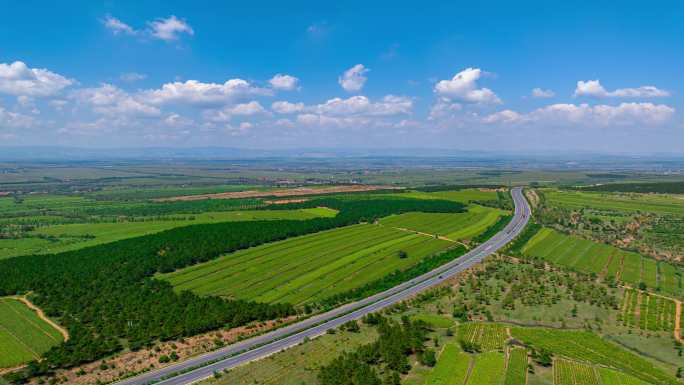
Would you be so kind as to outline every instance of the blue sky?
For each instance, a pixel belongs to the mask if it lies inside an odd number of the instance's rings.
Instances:
[[[492,1],[484,2],[411,2],[227,2],[193,1],[116,1],[5,2],[0,18],[0,145],[143,146],[221,146],[262,148],[305,147],[430,147],[485,150],[631,152],[639,153],[684,152],[683,80],[684,56],[684,3],[678,1],[620,2],[619,7],[607,2]]]

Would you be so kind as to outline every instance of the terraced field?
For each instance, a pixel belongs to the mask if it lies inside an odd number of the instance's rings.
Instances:
[[[523,253],[530,256],[539,257],[559,265],[590,273],[595,273],[602,276],[613,276],[618,280],[635,287],[644,282],[649,289],[659,288],[664,293],[675,296],[682,296],[684,292],[681,286],[681,272],[677,267],[666,262],[659,262],[632,252],[625,251],[612,246],[576,237],[563,234],[548,228],[543,228],[523,246]]]
[[[627,350],[592,333],[583,331],[560,330],[539,328],[528,328],[516,327],[511,330],[513,337],[533,347],[546,349],[552,352],[557,359],[563,358],[575,361],[586,362],[618,370],[647,382],[655,384],[672,384],[677,382],[672,374],[667,373],[649,361]]]
[[[439,213],[426,213],[414,212],[391,216],[381,219],[380,224],[384,226],[406,229],[442,236],[454,240],[470,239],[484,232],[490,226],[494,224],[503,213],[501,210],[493,209],[477,206],[471,206],[467,212],[455,214]]]
[[[506,327],[500,324],[474,322],[461,324],[459,327],[459,338],[469,342],[476,343],[481,347],[483,351],[492,350],[502,350],[508,337]]]
[[[446,344],[439,356],[437,364],[427,377],[424,385],[442,385],[463,384],[466,378],[471,362],[472,356],[461,351],[459,347],[455,344]]]
[[[643,330],[673,332],[675,324],[675,302],[669,299],[635,290],[627,289],[624,296],[621,311],[621,321],[624,326],[638,327]]]
[[[193,266],[158,277],[170,282],[179,291],[190,290],[201,295],[216,295],[271,303],[276,302],[298,304],[319,300],[355,288],[382,277],[398,269],[408,268],[427,256],[448,249],[453,243],[427,236],[394,229],[389,227],[369,224],[361,224],[280,241],[229,254],[209,262]]]
[[[18,300],[10,298],[0,298],[0,368],[6,368],[18,366],[37,358],[54,346],[62,342],[63,338],[59,332],[50,325],[38,317],[36,313]]]

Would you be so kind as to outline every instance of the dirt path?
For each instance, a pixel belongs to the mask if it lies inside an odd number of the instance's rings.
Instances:
[[[41,309],[28,300],[25,296],[16,296],[14,297],[10,297],[18,300],[24,303],[28,307],[36,312],[39,317],[40,318],[47,323],[57,330],[63,337],[65,342],[69,340],[69,336],[68,331],[61,326],[56,323],[46,316],[42,309]]]
[[[675,319],[674,336],[675,340],[676,340],[681,343],[684,344],[684,340],[682,339],[681,332],[681,320],[682,306],[682,302],[678,300],[675,300]]]

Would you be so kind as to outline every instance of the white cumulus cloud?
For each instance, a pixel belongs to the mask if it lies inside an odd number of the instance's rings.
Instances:
[[[38,97],[49,97],[57,94],[65,88],[75,83],[74,81],[63,76],[45,69],[29,68],[23,61],[16,61],[10,64],[0,63],[0,93],[3,93],[17,96]]]
[[[222,84],[216,83],[205,83],[195,80],[190,80],[183,82],[166,83],[160,89],[150,90],[143,92],[143,98],[153,104],[175,103],[215,105],[229,103],[241,98],[258,95],[267,96],[272,94],[271,90],[266,89],[253,86],[245,80],[241,79],[230,79]]]
[[[522,114],[511,110],[505,110],[483,117],[481,122],[491,124],[506,124],[533,123],[557,125],[609,126],[640,125],[652,126],[662,124],[670,120],[675,112],[674,108],[666,105],[649,103],[622,103],[618,105],[599,105],[558,103],[543,107],[532,111],[526,114]]]
[[[75,98],[79,103],[91,106],[93,111],[99,114],[113,116],[157,117],[162,113],[157,107],[150,105],[113,85],[109,84],[103,84],[99,87],[82,89],[74,93]]]
[[[369,98],[360,95],[350,97],[346,99],[338,98],[331,99],[322,104],[318,104],[307,109],[313,112],[326,115],[356,115],[379,116],[385,116],[403,114],[407,114],[411,112],[413,106],[413,102],[410,98],[401,96],[388,95],[378,102],[371,102]]]
[[[478,68],[468,68],[456,74],[451,80],[442,80],[436,83],[434,90],[438,95],[467,103],[492,104],[497,104],[501,103],[500,98],[491,90],[487,88],[478,88],[477,81],[482,77],[483,71]]]
[[[284,74],[277,74],[268,81],[274,89],[280,90],[284,90],[288,91],[297,89],[299,80],[297,77],[292,76]]]
[[[532,89],[531,95],[535,98],[550,98],[554,96],[555,96],[555,92],[553,91],[554,90],[538,88],[539,87]]]
[[[286,101],[277,101],[271,104],[271,108],[274,112],[282,114],[290,114],[303,111],[305,107],[303,103],[293,103]]]
[[[182,32],[190,35],[194,35],[194,31],[186,21],[179,19],[176,16],[172,15],[170,17],[157,19],[148,23],[151,30],[151,35],[159,39],[167,41],[177,40]]]
[[[363,64],[358,64],[347,70],[339,77],[338,82],[345,91],[352,92],[360,91],[364,86],[368,78],[364,75],[369,71]]]
[[[137,34],[137,31],[127,24],[116,18],[111,16],[112,15],[107,15],[102,21],[105,27],[111,31],[115,35],[122,34],[133,35]]]
[[[0,130],[3,128],[25,128],[33,126],[36,122],[34,118],[30,116],[18,113],[5,110],[1,105],[0,108]]]
[[[600,98],[614,97],[623,98],[639,98],[644,97],[648,98],[659,97],[665,97],[670,96],[670,92],[658,88],[654,86],[643,86],[636,88],[623,88],[610,91],[606,90],[601,84],[599,80],[590,80],[586,81],[578,81],[574,94],[576,96],[586,96]]]

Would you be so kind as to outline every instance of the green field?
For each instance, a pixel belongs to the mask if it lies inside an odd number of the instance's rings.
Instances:
[[[20,301],[12,298],[0,298],[0,368],[5,368],[19,366],[37,358],[54,346],[62,342],[63,338],[61,334],[49,324],[39,318],[37,314]]]
[[[473,356],[474,358],[474,364],[471,372],[468,378],[466,385],[485,385],[500,384],[505,374],[505,358],[503,353],[492,351]]]
[[[527,381],[528,357],[527,349],[515,348],[511,348],[508,352],[508,356],[505,380],[503,385],[525,385]]]
[[[494,224],[503,213],[501,210],[488,208],[477,206],[471,206],[467,212],[455,214],[439,213],[424,213],[414,212],[391,216],[381,219],[380,224],[384,226],[407,229],[420,232],[442,236],[455,240],[469,239],[483,233],[489,227]]]
[[[215,295],[268,302],[277,302],[299,304],[323,299],[335,294],[350,290],[382,277],[398,269],[408,268],[427,256],[447,249],[452,243],[431,237],[371,224],[361,224],[280,241],[229,254],[212,261],[160,276],[171,283],[179,291],[190,290],[201,295]],[[399,250],[407,253],[405,258],[399,257]]]
[[[554,378],[554,385],[601,385],[601,382],[597,372],[591,365],[560,359],[556,359],[553,364]]]
[[[556,264],[578,270],[603,276],[611,276],[623,282],[635,287],[643,281],[649,289],[659,288],[664,293],[676,296],[682,296],[683,292],[681,287],[679,269],[673,265],[666,262],[658,262],[650,258],[644,257],[636,253],[622,250],[612,246],[564,234],[548,228],[543,228],[527,242],[522,251],[527,255],[542,258]]]
[[[255,210],[211,212],[190,215],[186,214],[175,216],[144,218],[134,221],[127,220],[110,222],[92,223],[59,224],[37,227],[35,231],[28,232],[26,238],[12,239],[0,239],[0,259],[20,255],[53,253],[73,250],[133,237],[145,235],[187,225],[236,221],[267,220],[289,219],[302,220],[318,217],[329,217],[337,214],[334,210],[323,208],[313,208],[297,210]]]
[[[586,192],[548,191],[544,194],[549,203],[563,207],[575,209],[588,208],[628,212],[651,212],[661,214],[665,214],[684,215],[684,205],[681,198],[675,196],[659,194],[618,194]]]
[[[483,351],[492,350],[499,350],[503,349],[506,340],[508,339],[507,330],[504,325],[496,324],[473,322],[461,324],[459,327],[459,338],[472,343],[479,345]]]
[[[648,382],[656,384],[670,384],[675,382],[674,376],[664,371],[649,361],[631,352],[592,333],[583,331],[560,330],[537,328],[526,328],[516,327],[511,330],[513,337],[536,348],[543,348],[552,352],[557,357],[562,357],[573,360],[587,362],[619,370]]]
[[[479,189],[464,189],[462,190],[431,192],[410,192],[402,195],[423,199],[443,199],[456,201],[465,203],[469,203],[475,201],[497,201],[497,193],[494,191],[483,191]]]
[[[467,374],[471,361],[471,355],[462,352],[456,344],[446,344],[440,354],[436,365],[426,378],[425,385],[442,385],[463,384]]]

